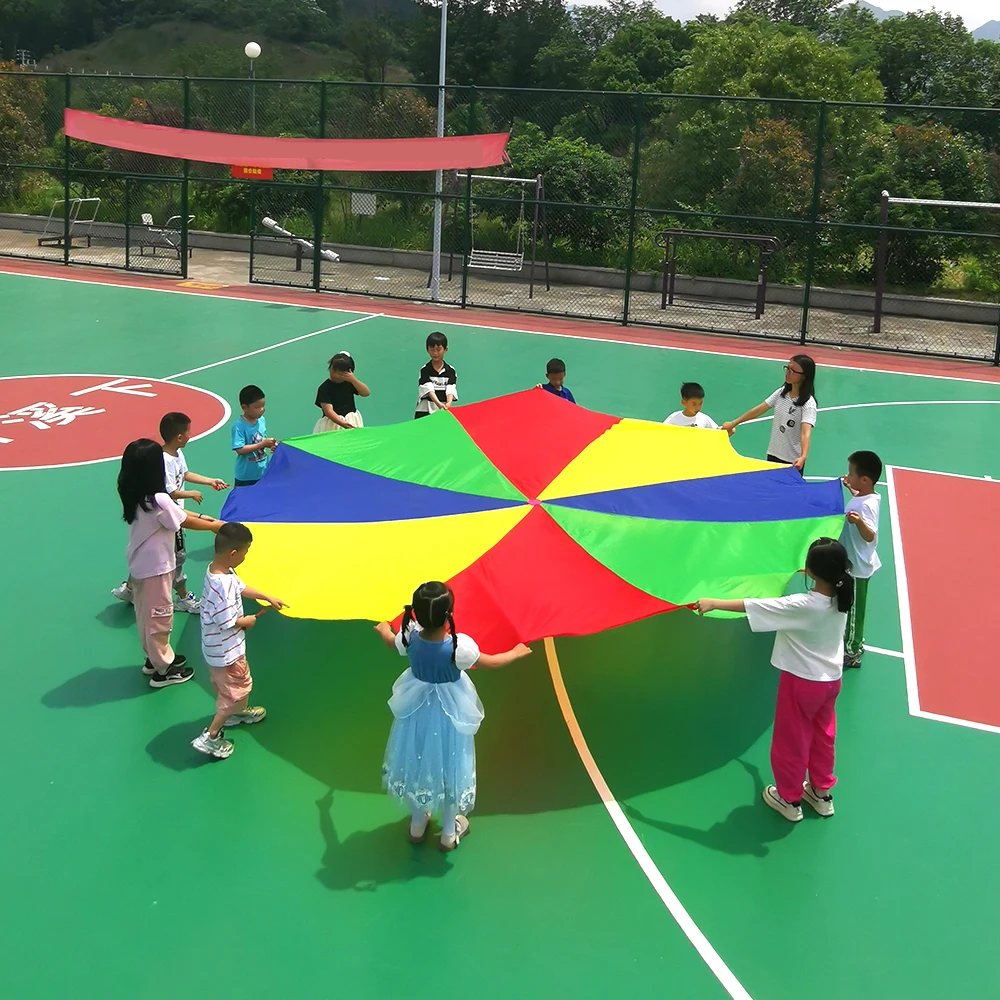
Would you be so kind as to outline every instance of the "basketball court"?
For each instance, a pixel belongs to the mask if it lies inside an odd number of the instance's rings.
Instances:
[[[871,584],[865,666],[846,675],[839,705],[837,816],[790,825],[762,805],[777,673],[768,664],[771,639],[750,634],[745,622],[702,620],[683,610],[600,635],[535,643],[532,657],[511,668],[474,674],[487,716],[477,741],[479,798],[469,838],[450,856],[406,842],[404,818],[380,790],[379,766],[391,718],[385,702],[401,666],[363,622],[315,622],[264,615],[247,644],[265,723],[235,731],[233,758],[216,763],[189,747],[214,708],[194,617],[177,615],[173,638],[197,669],[194,683],[157,692],[146,685],[132,610],[109,597],[124,575],[125,530],[114,484],[123,443],[155,432],[162,413],[179,408],[193,417],[190,469],[232,481],[229,429],[240,387],[253,381],[266,391],[268,430],[280,439],[308,433],[317,419],[313,399],[332,353],[349,349],[373,394],[360,407],[369,426],[411,419],[427,332],[447,332],[463,403],[501,395],[541,382],[548,358],[563,357],[579,404],[608,413],[660,421],[675,408],[681,381],[705,385],[705,411],[720,422],[744,412],[779,385],[789,346],[603,325],[111,274],[6,262],[0,277],[4,363],[0,387],[0,508],[6,525],[3,642],[5,798],[0,850],[4,899],[0,953],[6,996],[158,1000],[197,990],[266,998],[465,994],[482,998],[652,996],[759,1000],[995,996],[1000,969],[995,950],[1000,703],[991,571],[998,563],[1000,371],[984,366],[814,348],[820,414],[806,473],[819,479],[843,475],[850,451],[873,448],[889,466],[882,483],[881,570]],[[764,457],[767,420],[739,428],[732,445],[743,454]],[[365,552],[345,551],[337,564],[309,567],[344,588]],[[198,593],[211,546],[189,537],[189,575]],[[207,491],[203,510],[217,514],[225,496]]]

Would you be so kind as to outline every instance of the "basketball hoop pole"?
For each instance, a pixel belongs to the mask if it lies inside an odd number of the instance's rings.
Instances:
[[[435,172],[435,195],[433,221],[432,265],[431,276],[431,300],[437,302],[440,296],[442,226],[442,211],[443,173],[440,169]],[[444,132],[447,27],[447,0],[441,0],[441,17],[437,117],[437,138],[443,138]]]

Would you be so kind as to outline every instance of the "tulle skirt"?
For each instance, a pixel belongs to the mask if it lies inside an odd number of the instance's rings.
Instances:
[[[447,808],[466,815],[475,807],[476,777],[474,736],[483,717],[482,705],[471,681],[464,673],[458,682],[443,684],[431,684],[417,680],[408,669],[396,682],[389,704],[395,717],[387,744],[382,770],[383,786],[389,795],[411,809],[417,808],[437,814]]]
[[[323,414],[314,425],[313,434],[337,431],[346,429],[335,423]],[[364,426],[363,420],[360,411],[353,411],[341,417],[353,426],[352,427],[359,428]]]

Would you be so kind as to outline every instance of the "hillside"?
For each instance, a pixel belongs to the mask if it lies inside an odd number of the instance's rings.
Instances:
[[[996,20],[991,20],[973,31],[973,37],[979,40],[983,40],[1000,41],[1000,21]]]
[[[142,28],[124,27],[92,45],[52,55],[39,62],[39,69],[95,73],[129,73],[148,75],[245,76],[248,62],[243,54],[244,43],[253,39],[261,45],[262,53],[256,64],[257,77],[277,78],[359,77],[356,59],[346,50],[318,44],[299,45],[288,42],[271,40],[252,29],[241,31],[222,29],[200,22],[165,21]],[[404,67],[392,65],[388,74],[388,82],[405,82],[410,78]]]

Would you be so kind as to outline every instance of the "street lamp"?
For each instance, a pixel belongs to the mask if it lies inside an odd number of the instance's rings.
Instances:
[[[256,130],[255,115],[255,60],[261,55],[261,47],[257,42],[251,41],[246,44],[244,50],[245,54],[249,61],[250,97],[250,114],[251,130],[254,135]]]

